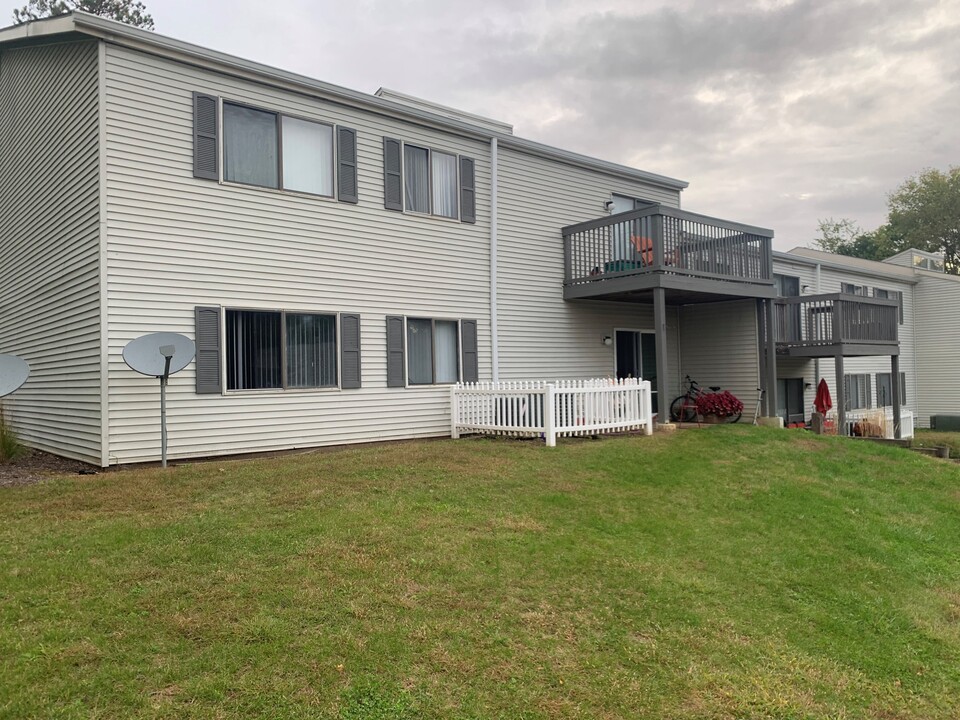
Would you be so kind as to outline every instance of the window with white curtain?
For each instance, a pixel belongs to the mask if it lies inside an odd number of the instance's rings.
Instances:
[[[413,212],[430,213],[429,150],[409,145],[404,145],[404,183],[405,209]]]
[[[330,197],[334,196],[334,158],[333,127],[327,124],[310,121],[232,103],[223,102],[223,156],[225,181],[301,192]]]
[[[412,385],[456,383],[459,379],[459,323],[454,320],[438,320],[419,318],[407,318],[407,341],[408,383]]]
[[[459,208],[458,163],[456,155],[404,143],[403,150],[404,206],[407,211],[428,214],[455,219],[459,218]]]
[[[457,199],[457,159],[455,155],[433,151],[431,157],[433,214],[454,219],[458,216]]]
[[[227,390],[237,390],[337,387],[337,349],[336,316],[306,313],[289,313],[280,311],[240,310],[228,309],[226,313],[226,360]]]
[[[282,120],[282,148],[283,170],[282,177],[284,189],[326,196],[333,196],[333,129],[330,125],[284,116]]]

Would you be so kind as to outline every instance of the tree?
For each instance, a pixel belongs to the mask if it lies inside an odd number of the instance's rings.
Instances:
[[[872,232],[864,231],[850,219],[832,219],[820,220],[818,224],[819,236],[814,242],[820,249],[838,254],[876,260],[883,260],[897,253],[911,248],[944,254],[946,272],[960,275],[960,166],[949,168],[945,173],[935,169],[928,169],[902,183],[888,198],[888,222]]]
[[[928,169],[907,180],[888,197],[889,212],[887,228],[893,243],[901,250],[910,248],[943,253],[947,272],[960,275],[960,166],[949,168],[945,173],[935,169]]]
[[[866,232],[850,219],[830,219],[818,221],[819,237],[814,240],[819,248],[828,252],[854,257],[875,260],[882,260],[897,252],[892,243],[885,226],[871,232]]]
[[[19,24],[34,20],[65,14],[77,10],[105,17],[148,30],[154,30],[154,22],[151,15],[147,13],[145,5],[141,2],[133,0],[29,0],[28,4],[19,10],[15,9],[13,13],[14,23]]]

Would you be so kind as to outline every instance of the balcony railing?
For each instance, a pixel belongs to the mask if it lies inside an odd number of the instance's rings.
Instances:
[[[722,220],[659,205],[653,204],[640,209],[566,227],[563,231],[565,254],[565,285],[574,285],[600,281],[610,278],[657,273],[663,273],[724,281],[770,285],[773,281],[771,245],[773,231]]]
[[[898,300],[864,297],[845,294],[823,295],[782,298],[776,300],[774,306],[775,341],[781,348],[821,346],[844,344],[873,345],[898,345],[899,305]]]

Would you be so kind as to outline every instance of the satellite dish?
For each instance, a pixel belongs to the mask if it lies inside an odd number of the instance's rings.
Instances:
[[[160,379],[161,441],[161,451],[162,467],[167,467],[166,391],[166,387],[169,375],[178,372],[187,366],[195,356],[195,343],[185,336],[177,333],[161,332],[142,336],[131,341],[125,346],[122,355],[127,365],[137,372]]]
[[[161,378],[178,372],[186,367],[195,356],[195,345],[192,340],[179,333],[161,332],[141,336],[128,343],[124,348],[122,354],[124,360],[129,367],[139,373],[153,377]],[[168,356],[170,360],[169,366],[166,365]]]
[[[4,354],[0,354],[0,397],[3,397],[14,392],[22,386],[29,376],[30,370],[27,363],[15,355]]]

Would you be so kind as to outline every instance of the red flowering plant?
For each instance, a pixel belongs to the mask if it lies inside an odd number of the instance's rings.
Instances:
[[[728,391],[725,390],[720,392],[704,393],[698,395],[695,401],[696,412],[700,415],[715,415],[721,417],[725,417],[742,414],[744,408],[743,404],[738,398]]]

